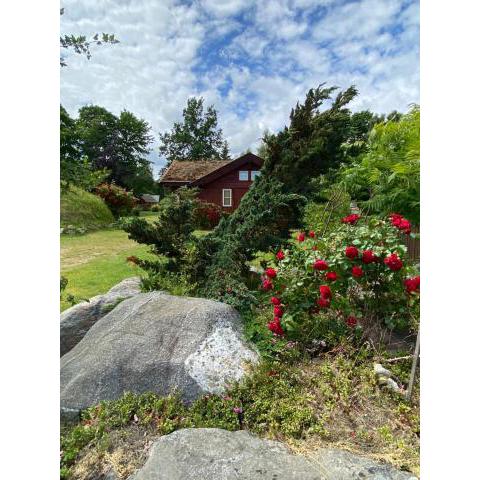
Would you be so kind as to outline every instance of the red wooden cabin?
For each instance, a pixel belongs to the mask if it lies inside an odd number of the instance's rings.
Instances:
[[[204,201],[217,204],[227,211],[234,211],[238,206],[243,195],[247,192],[255,177],[260,174],[260,170],[264,160],[252,153],[248,153],[234,160],[224,161],[213,160],[207,161],[173,161],[158,182],[169,190],[173,190],[181,186],[198,187],[200,191],[198,198]]]

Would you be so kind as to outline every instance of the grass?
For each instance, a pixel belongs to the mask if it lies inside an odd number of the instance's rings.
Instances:
[[[61,312],[72,305],[66,299],[67,295],[73,295],[77,300],[90,298],[96,295],[105,293],[112,287],[124,279],[133,276],[140,275],[143,271],[138,267],[126,261],[127,256],[136,256],[143,259],[155,259],[154,255],[150,253],[148,246],[139,244],[128,238],[128,234],[121,230],[108,229],[110,230],[100,230],[82,235],[62,235],[60,240],[61,246],[61,274],[68,279],[68,284],[61,300]],[[141,217],[146,218],[148,222],[153,222],[157,214],[153,212],[141,212]],[[198,236],[207,235],[208,231],[198,230],[193,233]]]
[[[126,261],[127,257],[133,255],[142,258],[152,258],[148,246],[140,245],[129,239],[127,233],[119,230],[102,230],[79,236],[61,236],[61,274],[69,280],[64,296],[69,293],[78,299],[88,298],[105,292],[125,278],[141,274],[141,269]],[[61,310],[67,309],[71,305],[63,298],[61,302]]]
[[[102,199],[95,195],[87,192],[77,187],[71,186],[70,189],[61,194],[60,213],[60,218],[61,228],[70,225],[77,227],[81,227],[90,230],[101,228],[106,226],[114,222],[114,217],[107,206]]]

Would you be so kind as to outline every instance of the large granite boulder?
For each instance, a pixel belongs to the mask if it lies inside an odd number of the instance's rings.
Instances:
[[[331,449],[323,449],[309,458],[290,453],[286,446],[278,442],[260,439],[244,431],[231,432],[220,429],[201,429],[183,429],[162,437],[153,444],[147,463],[128,479],[131,480],[195,480],[204,479],[227,480],[402,480],[417,480],[410,473],[398,471],[391,467],[365,459],[341,450]]]
[[[213,428],[200,428],[198,429],[182,429],[162,437],[155,442],[145,465],[129,478],[129,480],[198,480],[202,479],[229,480],[233,479],[238,480],[322,480],[326,478],[315,470],[303,457],[292,455],[285,446],[278,442],[260,439],[242,430],[234,432]]]
[[[139,294],[122,302],[109,313],[95,323],[80,342],[61,358],[61,403],[62,419],[66,420],[76,415],[78,411],[104,400],[112,400],[121,397],[125,391],[139,393],[150,391],[163,395],[170,393],[174,389],[178,389],[186,401],[190,402],[203,393],[222,393],[228,382],[239,380],[245,372],[249,362],[258,362],[258,354],[248,346],[242,335],[242,320],[236,310],[229,305],[201,298],[179,297],[157,292]]]
[[[84,336],[91,327],[101,318],[114,308],[117,304],[123,300],[131,297],[140,293],[140,277],[131,277],[124,280],[110,289],[107,293],[93,297],[89,301],[85,301],[75,305],[61,313],[60,320],[60,354],[62,356],[74,347]]]

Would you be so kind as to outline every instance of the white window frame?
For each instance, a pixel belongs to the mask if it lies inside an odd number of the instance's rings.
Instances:
[[[252,170],[250,173],[251,177],[251,181],[254,181],[257,176],[260,176],[260,170]]]
[[[249,179],[249,171],[244,171],[240,170],[239,173],[239,181],[248,181]],[[242,178],[242,174],[246,174],[246,178]]]
[[[232,207],[232,199],[233,201],[232,189],[222,189],[222,206],[225,207]],[[229,192],[229,202],[227,205],[226,201],[226,198],[225,193],[228,192]]]

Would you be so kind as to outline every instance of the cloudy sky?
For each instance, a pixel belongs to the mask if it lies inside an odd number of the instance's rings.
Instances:
[[[353,110],[368,109],[382,114],[394,110],[405,111],[410,103],[419,103],[419,0],[212,0],[64,0],[65,13],[61,18],[61,33],[91,35],[97,32],[114,33],[121,43],[113,46],[93,47],[90,61],[66,50],[62,52],[69,66],[61,68],[61,102],[73,117],[82,105],[98,104],[117,114],[124,108],[149,121],[156,139],[151,156],[156,174],[163,161],[157,154],[158,132],[168,130],[180,118],[188,96],[203,96],[207,104],[214,104],[219,113],[219,121],[234,156],[250,147],[254,152],[264,129],[275,131],[287,124],[289,111],[297,100],[302,100],[307,90],[323,82],[345,88],[354,83],[361,93],[351,105]]]

